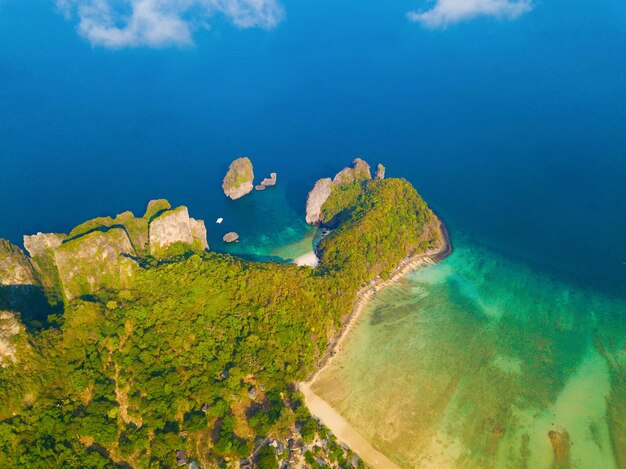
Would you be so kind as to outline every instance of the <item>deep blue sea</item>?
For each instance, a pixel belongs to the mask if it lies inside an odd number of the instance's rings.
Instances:
[[[306,192],[317,178],[332,174],[357,156],[387,165],[388,175],[408,178],[451,227],[476,243],[552,278],[626,298],[626,4],[621,0],[537,0],[532,11],[513,21],[480,18],[433,31],[406,20],[405,12],[426,5],[418,0],[376,1],[284,0],[286,17],[275,29],[239,29],[217,18],[209,29],[195,33],[195,46],[112,50],[93,46],[76,32],[76,22],[66,20],[48,0],[1,0],[0,5],[0,235],[18,243],[22,235],[40,231],[66,231],[86,219],[130,209],[140,214],[149,199],[160,197],[189,206],[193,216],[207,219],[211,246],[220,251],[224,228],[247,232],[240,246],[296,241],[307,231],[302,222]],[[237,203],[226,200],[219,187],[229,161],[240,155],[250,156],[260,177],[276,170],[280,182],[275,194],[255,194]],[[212,220],[225,216],[225,225],[218,228]]]

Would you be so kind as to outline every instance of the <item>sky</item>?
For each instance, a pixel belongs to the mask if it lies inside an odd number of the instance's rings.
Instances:
[[[255,28],[272,29],[278,27],[288,14],[288,8],[278,0],[56,0],[56,5],[51,4],[51,8],[56,8],[76,30],[78,34],[95,46],[115,49],[133,47],[149,47],[154,48],[190,46],[194,44],[194,35],[200,30],[209,29],[216,17],[223,17],[237,28]],[[463,21],[467,21],[484,15],[501,20],[511,20],[529,12],[534,7],[530,0],[437,0],[420,5],[417,1],[415,9],[403,12],[398,9],[398,15],[404,14],[408,20],[426,28],[446,28]]]

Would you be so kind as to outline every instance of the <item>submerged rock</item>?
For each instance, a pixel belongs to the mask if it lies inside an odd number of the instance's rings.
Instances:
[[[253,184],[254,177],[253,166],[249,158],[245,157],[241,157],[232,162],[226,175],[223,181],[222,187],[226,196],[234,200],[244,196],[252,191],[254,187]]]
[[[385,174],[386,168],[382,164],[378,164],[377,167],[375,177],[376,178],[374,179],[381,180],[385,178]]]
[[[229,232],[223,236],[223,241],[227,243],[232,243],[238,241],[239,237],[239,235],[235,232]]]
[[[553,450],[554,460],[555,465],[560,467],[569,460],[570,438],[566,430],[559,428],[558,429],[549,431],[548,434]]]
[[[319,180],[318,180],[313,188],[309,193],[306,205],[306,222],[312,225],[320,222],[321,218],[321,210],[323,205],[331,194],[334,187],[333,182],[330,178],[324,178]]]

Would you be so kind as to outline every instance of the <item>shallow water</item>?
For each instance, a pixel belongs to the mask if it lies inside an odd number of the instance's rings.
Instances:
[[[450,258],[439,265],[417,271],[398,284],[381,292],[361,317],[340,356],[320,376],[313,388],[383,453],[405,467],[592,468],[613,468],[625,463],[624,430],[618,426],[625,421],[626,309],[624,303],[577,289],[538,274],[463,240]],[[549,431],[566,432],[568,442],[556,461],[548,433]]]

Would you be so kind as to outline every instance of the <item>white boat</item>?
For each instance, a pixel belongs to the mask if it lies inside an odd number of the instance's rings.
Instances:
[[[216,221],[217,224],[221,224],[222,223],[224,219],[222,218],[218,218]]]

